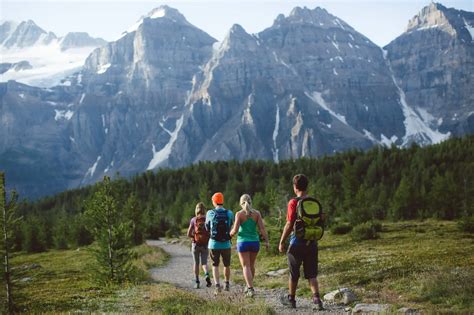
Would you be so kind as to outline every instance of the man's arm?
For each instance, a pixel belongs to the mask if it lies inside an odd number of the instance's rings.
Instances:
[[[212,230],[211,229],[210,225],[211,221],[211,211],[213,210],[209,210],[209,212],[208,210],[206,214],[205,229],[208,231]]]
[[[280,253],[283,253],[285,250],[285,244],[286,240],[291,233],[294,222],[287,221],[284,227],[281,237],[279,245],[279,249]]]

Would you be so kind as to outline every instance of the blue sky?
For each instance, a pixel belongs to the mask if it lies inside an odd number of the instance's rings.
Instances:
[[[179,10],[186,17],[189,22],[202,29],[218,40],[222,40],[229,28],[235,23],[242,25],[249,33],[256,33],[272,25],[273,21],[280,12],[287,16],[293,7],[300,6],[306,6],[312,9],[319,5],[346,22],[380,46],[384,46],[403,32],[410,18],[417,14],[423,7],[429,4],[430,0],[351,0],[324,0],[320,1],[294,0],[205,0],[179,0],[159,1],[101,0],[97,1],[87,0],[0,0],[0,19],[21,21],[29,19],[34,21],[45,30],[55,32],[57,36],[62,36],[71,31],[85,31],[93,36],[111,40],[117,39],[121,33],[154,8],[166,4]],[[438,1],[446,6],[469,11],[474,11],[474,0]]]

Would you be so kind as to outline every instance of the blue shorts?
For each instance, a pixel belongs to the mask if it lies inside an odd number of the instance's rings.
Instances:
[[[253,242],[237,242],[237,252],[259,252],[260,247],[260,243],[259,241],[255,241]]]

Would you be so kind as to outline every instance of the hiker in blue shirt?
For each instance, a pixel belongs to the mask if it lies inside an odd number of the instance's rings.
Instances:
[[[206,219],[206,228],[210,233],[210,239],[208,245],[213,266],[212,268],[214,281],[216,286],[215,294],[219,293],[222,289],[220,285],[219,274],[220,257],[222,256],[224,271],[225,285],[224,290],[229,292],[230,286],[229,280],[230,278],[231,244],[230,237],[230,232],[234,219],[232,211],[228,210],[223,207],[224,201],[224,197],[222,193],[218,192],[212,196],[212,203],[215,208],[207,212]]]

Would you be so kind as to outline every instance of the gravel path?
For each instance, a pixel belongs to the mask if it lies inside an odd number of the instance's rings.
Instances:
[[[176,243],[171,243],[159,240],[160,241],[147,241],[147,245],[160,247],[166,251],[171,257],[169,261],[165,266],[158,268],[154,268],[150,270],[152,279],[159,282],[165,282],[170,283],[178,287],[195,293],[207,299],[215,299],[214,292],[215,286],[209,288],[205,287],[205,282],[201,279],[202,289],[193,289],[194,282],[191,280],[192,266],[192,261],[190,248]],[[265,304],[270,306],[275,310],[277,314],[348,314],[344,310],[344,306],[336,305],[329,305],[325,304],[325,311],[317,312],[313,311],[310,299],[297,298],[297,309],[291,309],[281,304],[280,297],[287,294],[287,288],[275,289],[270,289],[256,288],[256,299],[263,299]],[[222,292],[221,294],[230,300],[239,303],[243,303],[243,286],[234,284],[233,285],[231,276],[231,288],[230,292]]]

